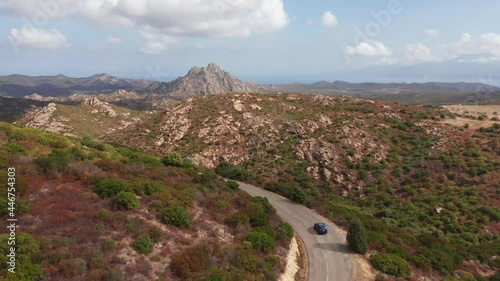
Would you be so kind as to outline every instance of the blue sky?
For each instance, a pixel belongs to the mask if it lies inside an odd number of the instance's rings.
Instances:
[[[170,80],[186,73],[190,67],[214,62],[243,80],[271,83],[329,80],[396,82],[455,81],[481,82],[500,85],[500,2],[388,0],[381,1],[269,0],[148,0],[0,0],[0,75],[16,73],[35,75],[63,74],[77,77],[106,72],[117,76],[166,80]]]

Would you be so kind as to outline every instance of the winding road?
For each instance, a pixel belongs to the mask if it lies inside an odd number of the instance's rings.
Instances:
[[[352,269],[350,264],[348,248],[345,243],[345,239],[336,226],[328,220],[311,210],[299,204],[297,204],[279,195],[245,183],[238,182],[241,189],[253,196],[258,196],[267,197],[269,201],[275,208],[280,216],[293,227],[304,243],[307,251],[309,262],[308,281],[344,281],[351,280],[352,274]],[[323,221],[327,226],[329,233],[326,235],[318,235],[313,228],[313,224],[319,221]]]

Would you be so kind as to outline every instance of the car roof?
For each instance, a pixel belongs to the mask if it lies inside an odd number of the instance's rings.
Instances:
[[[325,223],[321,222],[317,222],[316,224],[322,226],[326,226]]]

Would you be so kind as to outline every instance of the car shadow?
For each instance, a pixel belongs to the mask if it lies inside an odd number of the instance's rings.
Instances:
[[[316,243],[312,245],[316,248],[320,248],[321,249],[330,251],[335,252],[343,253],[347,254],[351,253],[346,244],[338,243]]]
[[[315,227],[310,227],[306,229],[308,230],[307,231],[311,234],[315,235],[319,235],[315,229],[313,228]]]

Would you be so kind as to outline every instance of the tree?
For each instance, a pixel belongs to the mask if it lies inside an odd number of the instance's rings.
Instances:
[[[130,192],[121,192],[116,195],[115,200],[115,201],[118,205],[123,207],[128,210],[133,209],[139,206],[139,201],[136,195]]]
[[[162,213],[162,217],[165,223],[171,225],[176,226],[180,228],[188,228],[191,226],[192,220],[192,216],[189,212],[186,207],[178,204],[167,207]]]
[[[347,241],[349,248],[353,251],[360,254],[366,254],[368,247],[368,239],[366,230],[363,225],[359,219],[354,219],[351,223],[348,228]]]
[[[153,250],[154,242],[152,238],[147,234],[141,234],[137,239],[134,244],[134,248],[137,252],[142,253],[144,254],[149,253]]]

